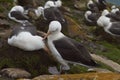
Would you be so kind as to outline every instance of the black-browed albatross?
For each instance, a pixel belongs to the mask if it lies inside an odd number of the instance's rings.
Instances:
[[[27,25],[17,25],[17,26],[13,28],[11,35],[8,39],[8,44],[15,47],[19,48],[25,51],[31,51],[43,49],[46,51],[48,51],[46,46],[44,42],[42,37],[37,35],[36,33],[37,31],[36,32],[36,27],[31,24],[30,22],[26,22],[25,24]]]
[[[107,4],[106,0],[96,0],[96,4],[98,7],[100,11],[101,11],[107,8]]]
[[[51,21],[56,20],[60,22],[64,28],[65,30],[67,27],[67,22],[64,16],[60,10],[56,7],[44,8],[40,6],[35,10],[35,12],[38,18],[39,17],[42,15],[45,21],[49,24]],[[45,29],[40,29],[43,30]],[[41,26],[41,28],[42,28],[42,27]]]
[[[98,6],[91,0],[89,0],[87,4],[87,7],[90,11],[95,12],[99,12]]]
[[[61,34],[61,29],[62,27],[60,23],[61,22],[56,21],[52,21],[51,23],[50,21],[49,28],[47,34],[44,38],[44,39],[47,38],[48,46],[53,55],[54,56],[59,58],[59,57],[55,55],[57,54],[58,56],[58,54],[66,60],[70,62],[81,64],[81,63],[88,66],[97,66],[96,62],[94,61],[90,55],[88,50],[80,43],[70,38],[69,38],[62,33]]]
[[[111,13],[112,13],[116,14],[117,11],[119,11],[119,7],[118,9],[114,4],[111,8]]]
[[[12,8],[8,14],[8,17],[13,20],[17,22],[22,23],[26,22],[26,21],[30,19],[24,14],[25,9],[24,11],[24,8],[21,6],[17,5],[13,7]]]
[[[84,15],[85,19],[87,25],[93,26],[97,25],[97,21],[101,14],[100,13],[96,13],[88,10],[89,11],[86,11]]]
[[[44,8],[57,7],[58,7],[58,8],[62,6],[62,1],[60,0],[49,0],[45,3]]]
[[[116,22],[118,21],[111,22],[111,19],[110,18],[105,16],[106,15],[102,15],[97,21],[97,24],[102,27],[104,28],[105,32],[106,32],[114,36],[120,36],[120,22]]]
[[[63,15],[62,14],[62,13],[57,7],[51,6],[48,8],[44,8],[41,6],[39,6],[35,11],[35,12],[38,18],[39,17],[42,15],[44,19],[48,21],[49,22],[55,20],[57,20],[61,22],[62,24],[65,23],[65,19]]]

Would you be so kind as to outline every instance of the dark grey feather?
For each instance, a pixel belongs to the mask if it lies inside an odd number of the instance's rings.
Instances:
[[[96,66],[96,64],[93,60],[89,53],[89,52],[81,43],[77,42],[76,41],[66,37],[63,37],[65,38],[61,38],[60,40],[57,40],[53,42],[58,51],[65,60],[71,61],[84,64],[90,66]]]

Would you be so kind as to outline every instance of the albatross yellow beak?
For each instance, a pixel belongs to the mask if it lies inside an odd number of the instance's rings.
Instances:
[[[49,30],[45,36],[44,36],[43,40],[47,38],[51,33]]]

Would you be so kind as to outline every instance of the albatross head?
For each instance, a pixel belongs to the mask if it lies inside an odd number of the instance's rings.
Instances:
[[[61,27],[62,27],[60,22],[58,21],[52,21],[51,23],[50,21],[48,32],[51,33],[56,33],[61,31]]]
[[[88,16],[92,14],[92,12],[91,11],[87,11],[85,14],[85,16]]]
[[[90,11],[86,11],[84,15],[87,20],[91,22],[90,18],[89,20],[88,17],[89,16],[93,13]]]
[[[49,25],[49,28],[47,33],[45,37],[44,38],[44,39],[48,37],[50,35],[56,34],[61,32],[62,26],[60,22],[58,21],[51,21]]]
[[[44,6],[45,10],[46,8],[55,7],[55,5],[53,1],[47,1]]]
[[[41,5],[40,7],[38,7],[35,11],[36,16],[39,17],[40,17],[41,14],[42,16],[44,9]]]
[[[109,12],[106,8],[104,11],[103,9],[102,16],[108,15],[106,14],[109,14]]]
[[[24,13],[24,8],[21,6],[15,6],[11,9],[10,13],[12,11],[21,11],[19,12]]]
[[[93,4],[93,2],[94,1],[90,0],[88,2],[88,4]]]
[[[62,1],[61,0],[57,0],[56,2],[55,0],[55,6],[57,7],[61,7],[62,5]]]
[[[111,8],[111,9],[115,9],[116,7],[114,4]]]
[[[106,0],[96,0],[97,3],[106,5]]]

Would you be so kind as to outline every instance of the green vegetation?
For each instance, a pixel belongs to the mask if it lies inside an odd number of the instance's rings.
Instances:
[[[72,0],[64,0],[63,3],[64,6],[69,6],[69,8],[74,8],[74,4]]]
[[[12,0],[0,0],[0,3],[12,3],[14,1]]]
[[[78,65],[71,65],[70,70],[67,72],[71,74],[83,73],[87,72],[88,68]]]
[[[12,5],[13,6],[12,2],[13,4],[13,0],[0,0],[0,12],[3,12],[9,9],[11,9]]]
[[[97,50],[96,54],[102,55],[108,58],[109,59],[110,59],[120,64],[120,50],[117,46],[117,44],[112,44],[105,41],[102,41],[98,43],[102,45],[108,50],[104,52],[102,52],[98,50]]]

